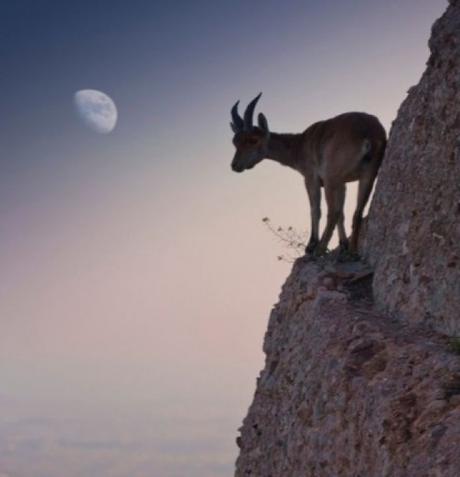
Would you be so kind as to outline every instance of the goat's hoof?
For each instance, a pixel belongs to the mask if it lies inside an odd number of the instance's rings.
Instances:
[[[350,246],[348,250],[348,255],[353,258],[358,259],[359,259],[359,255],[358,251],[356,247]]]
[[[318,241],[316,240],[310,240],[305,249],[306,254],[311,254],[315,253],[316,249],[318,245]]]
[[[359,261],[360,257],[356,250],[355,250],[351,247],[350,247],[346,250],[339,249],[339,261],[344,262],[350,262]]]
[[[341,240],[339,243],[339,252],[342,253],[346,252],[350,250],[350,245],[348,239],[344,239],[346,240]]]
[[[320,257],[326,255],[328,252],[327,247],[323,246],[319,244],[315,249],[314,252],[314,256],[316,257]]]

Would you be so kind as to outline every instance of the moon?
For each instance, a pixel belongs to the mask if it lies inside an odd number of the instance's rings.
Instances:
[[[118,116],[117,108],[113,100],[106,94],[100,91],[91,89],[78,90],[74,95],[74,102],[77,112],[85,124],[97,133],[106,134],[110,133],[115,128]]]

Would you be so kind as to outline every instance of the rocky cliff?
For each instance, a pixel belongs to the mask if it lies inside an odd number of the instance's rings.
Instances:
[[[377,303],[380,307],[414,323],[422,323],[449,334],[460,334],[460,85],[460,1],[454,0],[444,15],[434,25],[429,45],[431,53],[426,70],[417,86],[413,87],[401,107],[392,128],[385,158],[380,171],[375,193],[369,212],[368,229],[363,252],[375,269],[374,292]]]
[[[451,0],[448,10],[435,24],[430,42],[431,55],[420,83],[410,90],[393,125],[388,147],[369,214],[366,234],[361,249],[364,260],[357,262],[340,262],[333,255],[319,259],[299,259],[283,287],[279,302],[272,311],[264,343],[267,363],[258,380],[254,399],[237,440],[240,450],[236,466],[236,477],[412,477],[459,477],[460,470],[460,356],[451,348],[449,335],[460,334],[460,0]]]
[[[326,259],[318,261],[298,261],[284,286],[279,302],[272,312],[265,340],[266,366],[258,380],[256,393],[237,442],[241,449],[237,464],[236,476],[269,477],[332,477],[339,476],[384,477],[431,476],[458,477],[460,472],[460,357],[448,351],[447,338],[419,326],[401,322],[375,311],[371,297],[371,279],[368,269],[361,262],[339,264]]]

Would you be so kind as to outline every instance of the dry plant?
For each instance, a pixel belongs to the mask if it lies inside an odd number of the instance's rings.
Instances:
[[[298,258],[304,256],[306,244],[308,237],[308,231],[300,232],[291,226],[285,227],[277,226],[273,225],[268,217],[264,217],[262,221],[266,228],[276,237],[279,242],[289,250],[284,254],[276,256],[279,261],[284,261],[288,263],[293,263]]]

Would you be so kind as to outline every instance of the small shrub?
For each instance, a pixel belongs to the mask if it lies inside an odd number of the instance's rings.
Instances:
[[[276,226],[273,225],[268,217],[264,217],[262,221],[266,228],[277,238],[280,243],[286,247],[288,251],[284,254],[278,255],[277,259],[280,261],[284,261],[292,264],[297,258],[304,256],[308,232],[300,232],[296,230],[291,226],[286,227]]]

